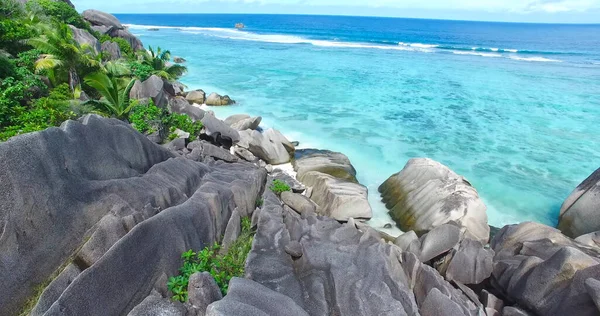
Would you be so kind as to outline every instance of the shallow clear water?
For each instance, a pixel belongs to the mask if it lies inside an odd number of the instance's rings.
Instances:
[[[497,226],[531,220],[555,226],[561,204],[575,186],[600,165],[600,26],[535,25],[340,17],[195,15],[118,15],[122,22],[134,24],[131,29],[147,45],[167,47],[176,55],[186,58],[190,73],[181,80],[190,87],[230,94],[240,105],[214,110],[222,117],[235,113],[262,115],[265,125],[275,127],[303,146],[330,149],[346,153],[358,171],[359,180],[368,187],[375,214],[372,224],[378,227],[390,222],[376,188],[391,175],[402,169],[409,158],[430,156],[470,179],[487,205],[490,224]],[[243,32],[231,28],[235,22],[243,22],[249,27]],[[154,31],[140,25],[174,26]]]

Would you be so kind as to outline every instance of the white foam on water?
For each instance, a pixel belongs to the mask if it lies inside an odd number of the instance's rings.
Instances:
[[[479,52],[459,51],[452,51],[453,54],[460,55],[466,55],[477,56],[494,58],[498,58],[503,57],[501,54],[489,53]]]
[[[523,57],[515,56],[511,56],[508,58],[515,60],[521,61],[538,62],[559,62],[557,63],[563,62],[559,60],[546,58],[542,57]]]

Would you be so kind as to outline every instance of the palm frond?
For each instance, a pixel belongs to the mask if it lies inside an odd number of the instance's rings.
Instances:
[[[84,79],[84,82],[98,91],[107,101],[107,103],[118,104],[119,95],[118,94],[118,88],[115,81],[111,80],[105,73],[101,72],[96,72],[86,76]]]

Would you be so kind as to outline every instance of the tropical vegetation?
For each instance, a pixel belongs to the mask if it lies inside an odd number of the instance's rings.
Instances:
[[[14,136],[60,125],[63,121],[77,118],[90,112],[131,122],[132,113],[138,113],[134,127],[143,132],[152,132],[152,128],[146,126],[150,123],[141,123],[141,119],[148,116],[139,113],[154,113],[152,119],[162,122],[168,130],[181,129],[195,136],[202,127],[200,123],[192,122],[187,116],[173,115],[155,106],[152,102],[139,102],[128,97],[137,79],[144,81],[154,74],[166,80],[177,80],[187,71],[186,67],[171,62],[171,51],[151,47],[146,51],[134,51],[127,40],[97,33],[71,6],[62,1],[44,0],[31,0],[24,4],[17,0],[0,0],[0,79],[0,142]],[[80,44],[74,39],[73,28],[84,29],[101,42],[112,41],[120,47],[122,59],[110,61],[110,57],[87,44]]]

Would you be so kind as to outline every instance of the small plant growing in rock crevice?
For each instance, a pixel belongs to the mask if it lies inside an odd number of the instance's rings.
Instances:
[[[274,180],[271,186],[270,185],[270,190],[274,192],[275,194],[280,195],[284,192],[289,191],[291,191],[291,189],[289,185],[284,182],[280,180]]]
[[[198,252],[191,250],[185,252],[180,256],[184,261],[183,266],[179,269],[180,275],[170,278],[168,282],[168,288],[173,294],[172,299],[176,301],[186,302],[188,298],[188,290],[189,279],[194,273],[207,271],[213,276],[223,295],[227,294],[229,282],[233,277],[243,277],[246,259],[251,249],[254,235],[249,218],[242,218],[242,231],[239,238],[229,246],[227,253],[223,254],[219,254],[221,246],[217,243]]]

